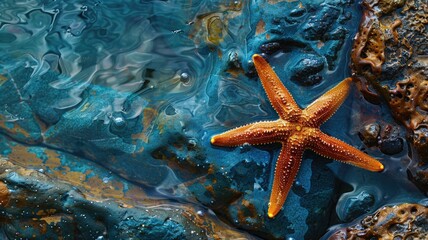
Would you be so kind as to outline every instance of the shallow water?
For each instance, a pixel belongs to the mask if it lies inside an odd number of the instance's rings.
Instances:
[[[288,46],[269,55],[268,60],[300,106],[305,107],[350,74],[349,55],[361,15],[359,4],[351,1],[280,1],[276,4],[260,1],[217,1],[211,0],[135,1],[17,1],[5,0],[0,3],[0,82],[0,115],[2,139],[1,151],[10,161],[31,151],[39,153],[54,150],[60,154],[69,154],[96,164],[107,174],[102,179],[114,176],[143,188],[149,199],[159,199],[179,207],[183,203],[213,214],[213,221],[224,221],[232,231],[245,231],[255,237],[269,238],[288,237],[296,239],[321,237],[329,226],[350,221],[347,210],[351,204],[366,194],[374,198],[365,210],[372,211],[386,204],[421,201],[426,198],[407,178],[406,168],[410,161],[407,144],[400,153],[390,156],[372,148],[365,151],[385,164],[383,173],[373,173],[323,158],[311,152],[306,153],[295,184],[279,217],[273,220],[267,219],[266,213],[275,160],[279,152],[279,146],[228,148],[213,147],[210,143],[210,136],[241,125],[257,121],[277,119],[277,115],[270,105],[257,77],[251,75],[252,65],[250,61],[252,54],[260,52],[260,45],[283,39]],[[366,148],[358,136],[359,129],[373,118],[394,124],[387,108],[382,105],[373,105],[365,101],[354,86],[349,97],[335,115],[321,127],[323,131],[358,148]],[[292,68],[309,54],[324,60],[322,70],[314,74],[321,78],[320,83],[310,86],[289,80],[293,75]],[[304,35],[300,29],[311,24],[311,19],[317,19],[321,11],[337,11],[338,15],[326,32],[331,39],[318,40]],[[48,159],[41,157],[40,165],[28,163],[25,158],[18,162],[25,167],[49,172],[62,171],[61,165],[71,161],[64,157],[57,167],[47,164]],[[88,171],[91,165],[71,166],[69,171]],[[335,38],[337,29],[343,29],[344,36]],[[333,43],[339,45],[337,53],[331,52]],[[269,29],[280,29],[282,33],[269,32]],[[291,13],[296,9],[304,9],[303,13]],[[265,29],[259,30],[263,17]],[[320,225],[316,221],[330,218]],[[241,210],[243,204],[249,208]],[[328,61],[333,55],[336,59]]]

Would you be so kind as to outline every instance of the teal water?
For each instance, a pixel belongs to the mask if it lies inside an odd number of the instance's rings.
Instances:
[[[266,213],[275,160],[279,152],[279,145],[261,147],[219,148],[211,146],[209,140],[212,135],[255,121],[276,119],[277,115],[268,102],[250,61],[252,55],[263,51],[262,44],[280,42],[282,46],[265,55],[301,107],[305,107],[350,74],[349,57],[354,35],[358,28],[361,12],[358,1],[280,1],[276,4],[260,1],[216,1],[212,0],[134,1],[51,1],[39,0],[15,1],[3,0],[0,4],[0,73],[11,85],[0,83],[0,116],[2,140],[1,151],[6,158],[17,144],[55,150],[97,163],[108,173],[122,178],[146,189],[150,198],[170,201],[178,205],[186,203],[211,213],[233,229],[246,232],[257,238],[313,239],[321,237],[330,226],[351,221],[386,204],[421,201],[426,197],[407,179],[406,168],[410,161],[407,145],[399,154],[387,155],[374,148],[366,148],[358,136],[358,131],[364,124],[377,119],[394,124],[387,108],[382,105],[372,105],[364,100],[355,87],[339,111],[322,127],[323,131],[367,152],[382,162],[386,168],[383,173],[373,173],[323,158],[307,151],[294,186],[281,214],[274,220],[267,219]],[[298,62],[311,57],[322,60],[322,69],[312,75],[321,80],[311,85],[292,80]],[[357,215],[349,215],[349,206],[368,195],[372,200]],[[331,23],[323,30],[323,19],[326,13],[331,13]],[[249,201],[252,211],[241,208]],[[25,131],[14,131],[19,127]]]

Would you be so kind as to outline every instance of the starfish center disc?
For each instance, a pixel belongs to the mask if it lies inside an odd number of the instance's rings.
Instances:
[[[297,131],[301,131],[302,127],[299,125],[297,125],[296,128]]]

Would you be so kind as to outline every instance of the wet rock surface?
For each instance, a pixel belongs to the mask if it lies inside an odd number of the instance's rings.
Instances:
[[[255,39],[250,40],[251,42],[261,40],[262,44],[255,51],[264,54],[265,58],[281,56],[286,59],[287,65],[284,67],[289,70],[289,78],[302,86],[315,86],[323,81],[327,71],[333,71],[336,67],[338,56],[343,49],[347,38],[349,37],[349,20],[356,17],[352,15],[352,11],[342,10],[351,8],[355,5],[353,1],[323,1],[319,3],[309,2],[304,4],[288,3],[276,3],[277,7],[282,7],[287,10],[282,14],[276,13],[274,9],[269,6],[259,10],[264,14],[257,24]]]
[[[325,159],[306,160],[301,174],[285,209],[275,220],[269,220],[266,214],[270,183],[271,169],[278,153],[277,147],[256,148],[249,146],[239,149],[213,148],[208,141],[211,135],[253,120],[261,120],[276,116],[263,94],[259,81],[250,81],[243,75],[251,70],[248,60],[253,53],[263,51],[268,58],[284,52],[290,60],[279,63],[272,60],[272,65],[293,68],[293,76],[282,76],[286,79],[294,78],[297,85],[317,86],[317,90],[297,97],[298,102],[306,104],[316,98],[318,92],[327,89],[342,78],[324,81],[328,69],[332,75],[343,75],[344,69],[334,68],[343,57],[345,39],[353,37],[346,32],[352,16],[343,14],[355,6],[349,1],[327,1],[322,5],[309,2],[262,2],[250,5],[243,2],[225,2],[204,6],[193,3],[183,6],[181,1],[155,4],[150,2],[128,1],[119,7],[112,1],[76,5],[69,2],[44,2],[32,1],[19,11],[9,0],[3,7],[11,10],[0,19],[6,26],[1,33],[7,43],[0,42],[1,61],[0,78],[0,130],[3,135],[0,152],[12,162],[31,169],[42,169],[49,177],[78,185],[80,203],[92,192],[98,192],[97,199],[130,201],[134,198],[146,204],[161,202],[158,198],[190,203],[192,209],[209,208],[232,226],[266,238],[279,239],[288,236],[298,238],[317,238],[329,224],[320,220],[331,214],[337,182],[331,169],[325,166]],[[176,226],[178,232],[171,232],[171,239],[188,235],[189,229],[178,221],[168,227]],[[23,14],[28,25],[22,24],[8,13]],[[140,222],[139,218],[125,220],[114,219],[131,225]],[[77,167],[82,159],[88,162],[87,167]],[[56,210],[66,214],[59,201]],[[144,195],[144,199],[134,196],[134,190]],[[113,208],[105,211],[120,213],[120,208]],[[27,43],[29,38],[34,44],[43,43],[35,47]],[[102,190],[94,191],[97,186],[102,186]],[[280,14],[276,9],[285,9]],[[154,215],[152,221],[159,221]]]
[[[387,206],[380,209],[373,213],[366,216],[361,220],[347,227],[342,228],[338,230],[334,230],[330,233],[323,237],[323,239],[335,240],[354,239],[404,239],[426,239],[428,236],[428,207],[418,204],[410,204],[409,203],[392,206]]]
[[[388,1],[375,1],[371,3],[364,2],[365,10],[363,18],[353,51],[353,69],[355,73],[359,74],[372,84],[375,88],[389,103],[395,118],[407,127],[412,133],[424,125],[424,106],[423,102],[426,97],[425,83],[427,79],[425,73],[426,67],[419,57],[421,53],[419,49],[423,49],[424,43],[420,40],[425,33],[423,26],[427,24],[425,20],[427,14],[426,9],[426,3],[422,1],[390,1],[395,3],[388,5]],[[413,142],[417,149],[422,149],[418,140]],[[375,6],[387,6],[379,9],[375,10]],[[380,26],[386,26],[383,31]],[[419,16],[413,18],[410,16]],[[368,56],[363,58],[360,56]]]
[[[315,55],[311,55],[303,55],[301,60],[296,63],[290,70],[292,75],[291,80],[295,81],[302,85],[306,85],[309,86],[314,85],[320,82],[322,78],[321,76],[315,74],[319,73],[324,67],[324,62],[322,58]]]
[[[10,155],[10,159],[0,159],[0,207],[3,214],[0,218],[2,231],[7,239],[26,238],[102,239],[126,239],[130,238],[147,239],[191,239],[200,238],[204,239],[241,238],[253,239],[253,237],[232,229],[220,221],[206,209],[190,204],[177,204],[164,198],[155,198],[151,196],[140,187],[107,172],[100,166],[84,159],[52,150],[34,147],[30,148],[17,145]]]
[[[402,138],[400,129],[397,125],[393,125],[383,122],[379,123],[377,122],[373,122],[365,125],[359,130],[359,135],[361,139],[367,147],[373,147],[375,146],[379,148],[381,152],[388,155],[392,155],[397,154],[403,151],[404,146],[404,141]]]
[[[344,214],[344,218],[342,220],[346,222],[352,221],[360,216],[365,214],[371,211],[373,206],[375,202],[375,197],[370,193],[363,191],[356,195],[356,196],[349,199],[346,206],[343,208],[347,210]]]
[[[361,130],[360,128],[359,135],[360,137],[366,146],[370,147],[378,145],[379,139],[380,135],[379,137],[381,127],[378,123],[374,122],[375,123],[370,123],[365,125]]]
[[[368,83],[388,104],[395,119],[408,129],[407,137],[414,151],[412,155],[414,163],[409,166],[408,172],[417,185],[425,185],[426,180],[423,180],[424,170],[428,160],[427,124],[428,120],[426,99],[428,98],[428,67],[425,60],[428,17],[428,6],[426,1],[396,1],[381,0],[377,1],[363,1],[364,11],[359,32],[356,37],[352,53],[352,67],[353,71],[362,83],[364,90],[364,85]],[[402,145],[402,141],[390,139],[383,143],[388,144],[381,147],[382,151],[388,154],[394,154],[396,149]],[[374,95],[364,91],[369,100]]]
[[[211,135],[251,122],[272,119],[278,117],[264,95],[250,60],[252,53],[263,53],[301,107],[307,105],[348,75],[346,64],[355,26],[359,19],[358,4],[353,1],[259,1],[253,4],[237,1],[212,1],[208,4],[192,1],[123,1],[120,6],[113,0],[88,2],[84,5],[67,1],[37,1],[33,0],[18,9],[13,1],[5,1],[0,10],[0,104],[0,153],[7,158],[0,188],[1,205],[4,210],[4,233],[8,236],[60,236],[85,239],[93,239],[107,234],[109,238],[210,239],[250,239],[260,237],[268,239],[318,239],[329,226],[336,202],[342,193],[340,175],[345,175],[339,169],[350,169],[309,153],[305,154],[301,169],[283,209],[275,219],[269,219],[266,214],[273,168],[280,147],[276,145],[257,147],[217,148],[208,143]],[[362,144],[356,135],[348,133],[351,109],[348,101],[325,126],[326,132],[355,146]],[[372,202],[364,200],[354,205],[350,218],[363,213]],[[30,211],[34,206],[27,199],[39,198],[40,216]],[[372,178],[368,173],[357,172],[363,177]],[[379,206],[380,200],[375,197],[373,206]]]
[[[186,233],[189,221],[177,214],[171,218],[172,214],[160,209],[153,209],[131,208],[124,205],[120,206],[116,202],[107,200],[97,201],[90,201],[77,189],[66,183],[57,182],[36,170],[29,170],[13,164],[5,159],[0,159],[0,170],[1,206],[2,216],[0,217],[2,233],[7,239],[26,238],[100,239],[126,239],[130,238],[159,239],[193,239],[194,234]],[[194,231],[198,234],[204,235],[197,226],[193,226]]]

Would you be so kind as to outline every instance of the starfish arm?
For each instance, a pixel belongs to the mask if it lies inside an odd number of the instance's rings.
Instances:
[[[242,145],[246,143],[253,145],[267,144],[280,141],[288,137],[291,127],[289,124],[284,121],[280,120],[274,121],[268,121],[258,122],[239,127],[214,136],[211,139],[211,144],[218,146],[225,146],[232,147]]]
[[[323,156],[351,164],[364,169],[377,172],[381,171],[385,168],[380,162],[366,154],[342,141],[335,138],[327,135],[320,131],[316,131],[318,132],[314,138],[308,146],[312,150],[317,153]]]
[[[298,106],[289,92],[286,88],[273,70],[267,62],[259,55],[255,54],[252,58],[256,69],[261,81],[263,87],[273,107],[282,119],[290,121],[301,115],[301,110]]]
[[[303,145],[299,140],[290,138],[287,143],[284,143],[279,156],[276,163],[273,183],[272,190],[269,203],[268,212],[268,216],[271,218],[275,217],[282,207],[291,188],[300,166],[304,149]]]
[[[352,82],[352,78],[347,78],[324,94],[302,111],[302,116],[309,125],[313,127],[317,127],[330,118],[337,110],[346,98],[349,92],[350,86]]]

